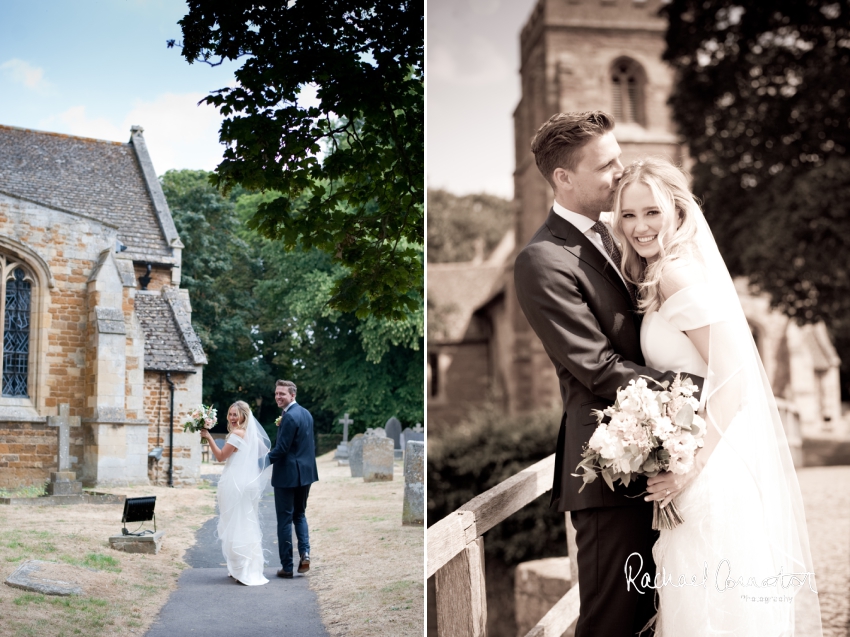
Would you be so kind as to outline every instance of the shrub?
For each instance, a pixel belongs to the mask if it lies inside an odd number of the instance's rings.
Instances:
[[[471,413],[464,422],[440,435],[438,439],[428,439],[428,525],[433,524],[476,496],[554,452],[561,416],[560,412],[550,411],[512,417],[492,405]],[[486,533],[484,545],[488,556],[497,556],[509,566],[532,559],[567,555],[563,514],[549,509],[549,491]]]

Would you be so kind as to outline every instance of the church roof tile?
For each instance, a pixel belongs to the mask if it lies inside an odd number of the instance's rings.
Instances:
[[[5,126],[0,126],[0,192],[40,204],[97,219],[117,227],[120,240],[128,246],[128,254],[140,260],[161,261],[156,257],[170,257],[172,253],[139,162],[138,151],[132,144],[105,141]]]
[[[135,298],[135,309],[145,336],[145,356],[144,369],[151,371],[173,371],[196,372],[198,365],[206,364],[207,360],[197,336],[188,321],[188,316],[180,299],[167,288],[160,291],[137,291]]]

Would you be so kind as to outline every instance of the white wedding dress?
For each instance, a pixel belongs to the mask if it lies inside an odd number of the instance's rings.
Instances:
[[[268,580],[262,573],[266,562],[262,546],[262,533],[259,521],[259,500],[268,486],[271,467],[264,467],[263,459],[268,453],[268,438],[253,417],[244,439],[235,434],[230,434],[226,440],[237,449],[226,461],[218,486],[217,498],[219,510],[217,533],[222,543],[222,552],[226,561],[228,574],[243,584],[250,586],[267,584]]]
[[[657,311],[646,314],[641,329],[641,344],[647,365],[656,369],[679,371],[705,377],[709,426],[716,426],[723,436],[702,471],[674,501],[685,522],[672,530],[662,530],[653,551],[657,567],[658,598],[657,637],[706,637],[710,636],[771,637],[821,634],[817,599],[806,582],[801,586],[785,586],[792,581],[770,579],[782,573],[812,571],[804,520],[800,522],[799,490],[784,437],[768,385],[750,333],[742,334],[740,303],[719,287],[703,282],[688,286],[669,297]],[[711,325],[711,370],[683,330],[689,330]]]

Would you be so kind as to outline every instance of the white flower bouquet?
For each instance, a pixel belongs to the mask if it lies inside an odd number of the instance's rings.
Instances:
[[[702,446],[706,428],[705,421],[695,413],[700,405],[694,394],[700,390],[689,378],[677,374],[672,383],[660,383],[648,377],[631,380],[626,388],[618,390],[615,403],[606,409],[593,411],[599,423],[582,453],[583,459],[576,468],[584,474],[572,474],[584,480],[580,492],[600,474],[611,490],[618,480],[626,487],[638,475],[652,477],[663,471],[683,475],[693,468],[695,453]],[[654,501],[653,529],[670,529],[684,522],[672,501],[664,508]],[[647,384],[647,379],[655,383],[662,389],[653,391]]]
[[[186,421],[183,426],[184,431],[192,433],[199,432],[203,429],[211,429],[217,424],[217,410],[212,407],[207,407],[202,404],[192,410],[189,416],[190,420]],[[205,438],[201,439],[202,444],[207,444]]]

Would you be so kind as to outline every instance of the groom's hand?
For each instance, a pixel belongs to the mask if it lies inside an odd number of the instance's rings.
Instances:
[[[660,501],[662,507],[666,507],[696,476],[698,471],[695,466],[691,471],[684,475],[680,475],[668,472],[661,472],[657,476],[649,478],[647,482],[647,491],[649,495],[645,496],[645,501]]]

